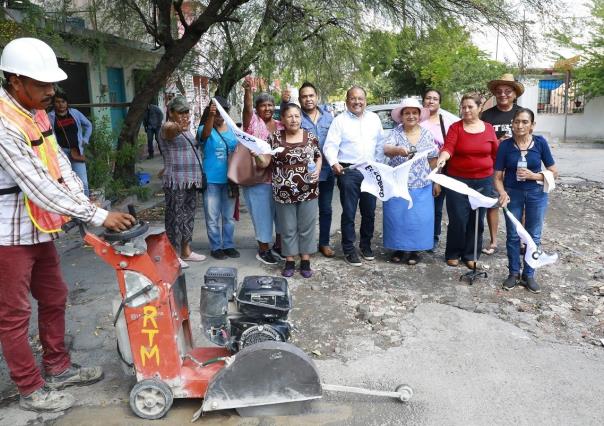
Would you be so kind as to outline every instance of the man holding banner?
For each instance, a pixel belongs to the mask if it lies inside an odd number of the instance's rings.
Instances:
[[[380,119],[375,113],[366,111],[366,93],[364,89],[358,86],[353,86],[347,91],[346,100],[347,111],[339,115],[333,120],[323,147],[323,152],[326,160],[337,177],[337,183],[340,193],[340,200],[342,207],[341,225],[342,239],[342,246],[346,262],[354,266],[361,266],[361,261],[354,247],[355,239],[355,218],[358,205],[361,215],[360,241],[359,246],[362,257],[366,260],[375,260],[371,245],[374,229],[376,197],[368,192],[361,192],[361,185],[363,181],[363,174],[358,170],[347,168],[352,165],[368,161],[380,161],[383,157],[383,129]]]

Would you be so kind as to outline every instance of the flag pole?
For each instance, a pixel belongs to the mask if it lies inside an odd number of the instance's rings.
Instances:
[[[470,285],[473,285],[474,280],[480,277],[488,278],[487,272],[483,271],[477,272],[477,255],[479,219],[479,212],[480,208],[475,208],[475,224],[474,243],[474,247],[473,260],[474,262],[472,270],[464,274],[460,278],[461,282],[464,278],[468,280]]]

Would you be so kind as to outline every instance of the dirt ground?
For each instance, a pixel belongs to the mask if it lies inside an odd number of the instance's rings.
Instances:
[[[400,320],[421,303],[440,303],[479,313],[485,313],[509,322],[542,339],[574,344],[604,346],[604,220],[604,188],[601,184],[577,181],[570,184],[561,184],[551,196],[542,242],[544,251],[559,253],[559,261],[538,271],[537,278],[542,288],[542,294],[532,294],[520,286],[508,292],[501,289],[501,283],[507,276],[507,257],[505,251],[505,228],[502,215],[499,233],[499,250],[492,256],[482,255],[480,259],[489,277],[476,280],[472,286],[459,278],[467,269],[462,266],[453,269],[444,263],[444,243],[433,254],[423,253],[421,264],[413,266],[388,263],[389,254],[379,245],[376,260],[356,269],[342,262],[317,257],[315,263],[316,275],[309,283],[295,280],[295,306],[292,316],[296,329],[293,342],[319,357],[359,356],[374,349],[400,345],[404,337],[399,326]],[[381,242],[381,219],[376,225],[376,242]]]

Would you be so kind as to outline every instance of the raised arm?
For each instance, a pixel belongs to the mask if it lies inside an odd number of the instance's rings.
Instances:
[[[251,85],[248,81],[244,81],[242,85],[244,89],[244,103],[242,117],[243,125],[243,129],[247,129],[250,124],[253,114],[253,98]]]
[[[208,139],[211,134],[213,128],[215,116],[217,111],[216,106],[212,100],[209,109],[209,113],[205,123],[204,123],[200,138],[200,142],[202,143]]]

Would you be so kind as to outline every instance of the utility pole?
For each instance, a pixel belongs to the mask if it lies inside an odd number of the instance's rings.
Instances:
[[[527,12],[523,11],[522,30],[521,47],[520,70],[520,75],[524,75],[525,64],[524,63],[525,38],[526,34],[526,13]]]
[[[495,61],[499,60],[498,59],[498,51],[499,43],[500,27],[498,23],[497,26],[496,32],[497,30],[496,39],[496,44]]]

